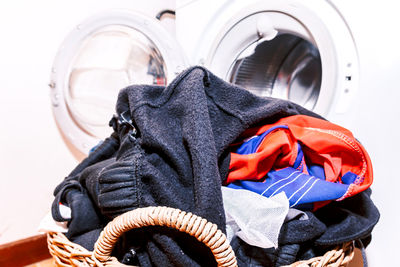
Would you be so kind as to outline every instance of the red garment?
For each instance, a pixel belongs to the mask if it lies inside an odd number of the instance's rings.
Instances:
[[[324,167],[326,180],[330,182],[341,182],[341,178],[345,173],[350,172],[355,173],[358,177],[354,183],[350,185],[348,192],[341,199],[358,193],[366,189],[371,185],[373,178],[373,173],[371,161],[367,153],[363,147],[354,137],[350,131],[344,128],[327,121],[303,115],[296,115],[280,119],[276,123],[254,128],[245,131],[242,137],[244,139],[261,134],[273,127],[281,125],[285,125],[289,127],[288,131],[280,129],[272,132],[261,143],[257,149],[256,153],[242,155],[231,152],[230,172],[227,179],[227,184],[239,180],[261,180],[272,169],[281,169],[293,165],[297,155],[297,142],[301,144],[305,158],[313,164],[319,165]]]

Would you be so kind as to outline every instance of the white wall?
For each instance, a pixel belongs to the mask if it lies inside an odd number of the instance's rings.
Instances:
[[[49,210],[53,198],[52,193],[54,189],[73,168],[77,163],[65,146],[56,127],[51,110],[48,85],[52,63],[59,47],[66,35],[78,24],[87,17],[110,7],[115,8],[129,6],[153,16],[160,10],[167,7],[174,8],[174,1],[153,0],[149,1],[85,0],[70,0],[66,1],[44,0],[31,1],[27,0],[17,0],[13,1],[0,1],[0,172],[0,244],[36,234],[36,230],[41,219]]]

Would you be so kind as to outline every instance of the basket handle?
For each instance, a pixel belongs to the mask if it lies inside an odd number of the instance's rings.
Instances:
[[[111,253],[114,246],[118,239],[123,233],[132,229],[148,226],[166,226],[189,234],[210,248],[219,266],[237,266],[236,257],[224,233],[216,227],[217,225],[209,222],[205,219],[191,213],[187,213],[178,209],[166,207],[147,207],[145,208],[139,208],[125,213],[117,217],[107,225],[101,233],[94,247],[93,260],[104,263],[111,260]]]

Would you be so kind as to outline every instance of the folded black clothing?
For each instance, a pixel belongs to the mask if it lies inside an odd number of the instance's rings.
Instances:
[[[285,100],[258,97],[241,88],[225,82],[202,67],[193,67],[180,74],[168,87],[141,85],[127,87],[120,92],[117,103],[117,112],[119,116],[127,112],[132,122],[132,127],[116,127],[116,132],[82,162],[55,190],[56,199],[52,209],[54,218],[58,217],[57,206],[60,201],[74,209],[80,209],[65,198],[66,192],[73,190],[81,193],[91,205],[86,205],[92,216],[99,218],[89,220],[93,227],[87,231],[97,229],[116,216],[135,208],[151,206],[168,206],[194,213],[218,225],[219,229],[225,232],[225,221],[220,184],[225,180],[229,165],[228,146],[235,141],[244,130],[257,124],[272,123],[283,117],[300,114],[318,117],[320,116],[300,106]],[[145,230],[147,234],[141,234],[141,245],[135,249],[140,266],[178,266],[202,264],[202,260],[210,258],[209,251],[204,252],[189,238],[176,239],[177,233],[171,230],[159,233],[149,228]],[[85,234],[80,230],[73,229],[88,219],[86,216],[72,216],[69,226],[69,232]],[[82,241],[79,236],[74,235],[75,239]],[[127,240],[124,250],[129,247]],[[136,239],[135,235],[130,235],[131,239]]]
[[[327,226],[327,230],[317,239],[315,241],[315,245],[324,246],[337,245],[354,240],[361,240],[364,247],[367,247],[371,239],[371,233],[374,227],[379,222],[380,214],[370,197],[372,192],[370,188],[350,198],[331,203],[328,208],[322,208],[314,213],[316,217]]]

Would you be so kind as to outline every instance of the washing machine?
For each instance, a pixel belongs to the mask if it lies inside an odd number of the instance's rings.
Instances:
[[[352,34],[341,14],[331,2],[318,0],[300,1],[296,0],[230,1],[221,0],[217,1],[207,0],[197,1],[183,0],[177,2],[176,16],[177,38],[193,64],[204,65],[219,76],[230,82],[240,85],[260,96],[269,96],[291,100],[335,121],[340,114],[345,114],[351,104],[358,88],[359,64],[357,51]],[[183,21],[192,21],[189,28]]]
[[[176,10],[175,26],[169,32],[143,5],[140,14],[132,1],[119,1],[112,4],[100,0],[96,11],[89,12],[86,18],[78,21],[61,45],[53,65],[50,82],[53,111],[57,124],[66,143],[77,158],[81,159],[101,140],[109,135],[108,119],[112,116],[119,89],[131,84],[151,84],[166,85],[182,70],[191,65],[203,65],[222,78],[245,88],[260,96],[269,96],[291,100],[343,125],[348,116],[344,115],[351,104],[358,87],[359,65],[357,52],[352,35],[341,15],[330,2],[317,0],[300,1],[296,0],[272,1],[179,0],[169,5]]]
[[[52,66],[49,86],[53,113],[63,139],[74,156],[79,160],[86,156],[92,148],[111,133],[108,123],[115,111],[115,105],[119,90],[131,84],[148,84],[165,85],[170,81],[188,65],[186,58],[174,36],[174,1],[154,1],[139,4],[134,1],[94,1],[91,5],[81,6],[77,9],[84,15],[79,18],[74,17],[73,26],[65,36],[64,40],[61,44]]]

